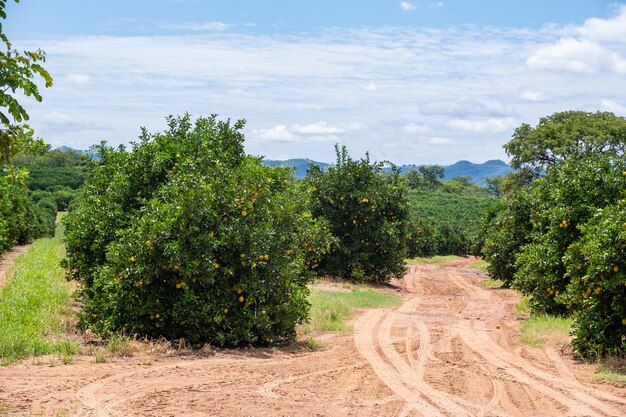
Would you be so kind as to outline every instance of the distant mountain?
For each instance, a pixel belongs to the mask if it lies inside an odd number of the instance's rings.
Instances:
[[[485,185],[484,178],[488,178],[503,175],[513,170],[508,164],[500,160],[491,160],[481,164],[477,164],[466,161],[460,161],[445,167],[444,179],[447,180],[456,176],[463,176],[470,177],[471,181],[480,185]],[[320,166],[324,171],[334,165],[332,164],[314,161],[307,159],[290,159],[285,161],[273,160],[267,160],[262,163],[268,166],[288,166],[296,169],[295,178],[305,178],[309,163]],[[399,166],[402,175],[413,169],[417,169],[420,166],[413,164]]]
[[[80,154],[85,154],[89,156],[91,158],[98,159],[97,154],[97,153],[94,148],[87,150],[82,150],[74,149],[70,147],[66,146],[61,146],[57,148],[54,149],[63,152],[68,152],[72,151],[77,153]]]
[[[445,167],[444,179],[448,180],[449,179],[456,176],[461,176],[470,177],[472,181],[480,185],[485,185],[484,178],[489,178],[504,175],[514,170],[510,165],[500,160],[490,160],[480,164],[472,163],[464,160]]]
[[[463,160],[448,166],[444,166],[445,170],[444,179],[447,180],[456,176],[470,177],[471,181],[480,185],[485,185],[484,178],[489,178],[504,175],[514,170],[508,164],[500,160],[490,160],[481,164],[477,164]],[[319,166],[323,171],[334,165],[332,164],[315,161],[308,159],[291,159],[283,161],[277,160],[263,160],[263,164],[270,167],[281,166],[295,168],[295,178],[303,178],[306,176],[309,164],[313,164]],[[76,150],[66,146],[62,146],[56,149],[63,151],[74,151],[80,153],[85,153],[94,159],[96,156],[95,150]],[[410,164],[399,166],[402,175],[413,169],[418,169],[420,165]],[[384,170],[389,172],[389,169]]]
[[[285,161],[273,160],[264,160],[263,163],[264,165],[272,167],[279,166],[295,168],[295,178],[305,178],[309,164],[313,164],[319,166],[323,170],[325,170],[332,166],[332,164],[314,161],[307,159],[290,159]]]

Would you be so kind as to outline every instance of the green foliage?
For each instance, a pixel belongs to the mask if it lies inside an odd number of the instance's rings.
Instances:
[[[143,134],[139,143],[132,144],[132,151],[100,147],[101,162],[88,181],[67,220],[68,273],[82,282],[84,302],[83,324],[102,334],[114,332],[172,339],[185,338],[188,342],[235,346],[284,342],[295,338],[295,326],[308,317],[307,285],[313,277],[310,269],[328,249],[330,242],[322,226],[306,211],[308,196],[290,181],[291,169],[262,167],[260,159],[245,155],[243,148],[242,122],[217,121],[215,116],[191,121],[189,116],[168,119],[169,129],[161,134]]]
[[[573,346],[578,353],[585,357],[600,357],[612,354],[623,355],[626,351],[626,259],[624,252],[626,245],[626,200],[621,199],[618,204],[609,206],[597,212],[593,219],[581,227],[582,238],[574,244],[570,246],[564,258],[570,283],[567,288],[567,297],[575,308],[575,318]]]
[[[412,189],[434,189],[441,186],[441,180],[444,176],[445,170],[443,166],[437,165],[433,165],[427,166],[419,166],[417,170],[413,169],[408,172],[405,177],[408,186]]]
[[[542,119],[536,128],[524,125],[517,129],[513,138],[505,147],[513,157],[513,166],[522,169],[500,183],[504,206],[496,215],[489,231],[484,250],[493,277],[510,283],[528,297],[528,303],[533,313],[564,315],[572,315],[574,319],[573,349],[582,357],[600,357],[612,354],[623,354],[626,335],[626,288],[623,274],[626,220],[623,208],[626,191],[626,161],[623,156],[626,145],[626,119],[605,113],[563,112]]]
[[[551,166],[569,160],[573,160],[601,154],[619,154],[623,155],[626,150],[626,120],[607,112],[590,113],[579,111],[568,111],[553,114],[547,117],[541,118],[539,124],[534,128],[526,123],[516,129],[511,140],[504,147],[508,154],[512,156],[511,164],[512,168],[520,168],[529,169],[537,175]]]
[[[497,203],[497,198],[474,192],[473,185],[467,193],[448,192],[446,187],[439,190],[412,190],[409,195],[411,211],[411,216],[407,240],[408,248],[408,256],[413,257],[427,257],[437,255],[456,255],[477,254],[481,248],[483,236],[482,231],[486,216]]]
[[[54,222],[56,214],[56,204],[50,199],[35,200],[31,197],[30,192],[4,177],[0,177],[0,254],[14,245],[28,243],[39,237],[52,236],[54,232]]]
[[[517,187],[510,189],[504,196],[500,205],[495,206],[485,230],[485,238],[482,253],[489,264],[488,271],[492,278],[503,282],[506,288],[512,285],[516,270],[516,260],[520,251],[529,241],[532,228],[530,217],[532,204],[526,190]]]
[[[596,155],[579,161],[565,161],[558,166],[551,168],[545,176],[533,182],[526,191],[530,193],[532,231],[529,242],[517,256],[514,286],[524,294],[531,296],[531,304],[535,313],[564,314],[570,309],[570,301],[564,294],[570,280],[566,273],[563,258],[569,246],[578,240],[582,234],[577,226],[583,225],[594,215],[596,210],[615,203],[626,190],[626,178],[621,173],[626,170],[626,162],[622,157],[607,155]]]
[[[314,216],[328,222],[330,231],[338,240],[331,253],[323,257],[317,272],[361,282],[368,281],[382,282],[403,274],[406,251],[405,243],[407,223],[409,213],[406,184],[396,169],[390,174],[382,173],[383,163],[370,163],[369,156],[358,161],[350,158],[344,146],[341,150],[336,146],[337,156],[336,165],[325,172],[318,167],[311,166],[306,182],[312,193],[312,212]]]
[[[24,123],[29,117],[26,111],[15,96],[21,94],[32,97],[38,101],[42,100],[36,80],[37,76],[43,79],[45,87],[52,86],[52,76],[39,64],[45,61],[45,53],[41,50],[20,52],[14,49],[2,29],[2,25],[0,20],[0,40],[6,49],[0,51],[0,123],[2,127],[0,131],[0,164],[7,164],[9,168],[9,173],[19,178],[19,174],[13,172],[11,161],[12,157],[33,147],[40,147],[44,143],[33,139],[33,131],[31,127]],[[5,9],[7,0],[0,0],[0,19],[6,19]]]

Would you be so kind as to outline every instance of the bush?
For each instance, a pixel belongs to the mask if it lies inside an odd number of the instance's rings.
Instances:
[[[573,349],[582,356],[590,358],[602,357],[611,354],[622,355],[626,353],[626,258],[623,253],[626,246],[626,200],[620,200],[619,204],[608,207],[598,212],[595,217],[581,228],[582,238],[569,248],[564,258],[570,282],[567,289],[567,298],[575,309],[575,315]]]
[[[356,281],[371,281],[382,282],[403,274],[406,255],[406,241],[409,212],[407,194],[408,188],[396,169],[392,169],[392,174],[382,174],[383,163],[370,163],[369,157],[357,161],[350,158],[345,147],[340,150],[336,146],[337,158],[336,165],[325,172],[315,166],[310,167],[306,181],[312,193],[312,212],[315,217],[327,221],[331,232],[338,242],[330,253],[323,258],[319,266],[319,273],[337,276]]]
[[[71,274],[82,282],[84,301],[83,325],[103,334],[117,331],[151,337],[184,338],[191,342],[235,346],[284,342],[295,338],[295,325],[307,319],[307,285],[312,278],[311,268],[328,249],[330,242],[324,229],[306,210],[308,197],[289,181],[290,169],[263,167],[259,159],[244,155],[242,121],[233,125],[212,118],[198,118],[193,125],[188,115],[177,119],[169,118],[169,131],[151,136],[146,132],[131,151],[101,147],[101,164],[94,171],[71,213],[66,217],[68,258],[65,263]]]

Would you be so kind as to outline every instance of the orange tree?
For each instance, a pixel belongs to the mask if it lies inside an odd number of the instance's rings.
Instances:
[[[314,216],[328,222],[330,231],[338,242],[329,253],[324,256],[319,266],[318,273],[342,277],[356,281],[370,281],[383,282],[395,276],[403,275],[406,252],[405,242],[409,217],[408,188],[395,167],[390,174],[382,173],[383,163],[371,163],[368,156],[358,161],[350,158],[345,147],[336,147],[337,156],[336,165],[324,171],[313,165],[309,170],[306,182],[312,192],[311,209]]]
[[[567,274],[570,281],[567,290],[567,295],[575,309],[574,336],[573,345],[576,352],[585,357],[600,357],[611,354],[622,355],[626,354],[626,258],[624,254],[626,246],[626,198],[598,212],[593,219],[581,227],[583,237],[569,248],[564,259],[567,269]]]
[[[169,128],[165,133],[150,135],[146,131],[130,151],[100,147],[101,160],[66,220],[67,257],[65,264],[70,274],[82,282],[84,303],[82,324],[104,334],[117,331],[151,337],[184,338],[189,342],[232,346],[286,342],[295,336],[295,325],[308,317],[307,286],[312,277],[310,268],[328,248],[330,241],[322,226],[306,211],[307,197],[290,182],[291,170],[263,167],[260,159],[245,155],[243,148],[242,122],[217,121],[215,116],[191,121],[189,115],[181,118],[169,118]]]
[[[626,162],[621,156],[607,155],[596,155],[579,160],[565,161],[554,167],[550,168],[545,176],[534,181],[528,188],[530,203],[530,218],[532,229],[528,243],[521,249],[516,260],[516,270],[513,286],[531,297],[531,305],[534,311],[539,313],[562,314],[572,311],[571,300],[566,294],[566,289],[570,281],[563,258],[570,245],[581,238],[581,229],[595,214],[597,210],[616,203],[622,196],[626,188],[626,178],[621,174],[626,168]]]

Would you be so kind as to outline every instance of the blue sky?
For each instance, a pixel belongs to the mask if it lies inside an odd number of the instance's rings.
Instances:
[[[153,132],[165,129],[164,116],[189,112],[196,116],[216,113],[225,118],[246,118],[247,151],[273,159],[303,157],[332,162],[335,143],[345,144],[355,157],[369,151],[373,159],[405,163],[451,163],[464,158],[476,162],[505,157],[502,146],[521,123],[537,124],[538,118],[562,110],[607,110],[626,117],[626,4],[595,0],[543,1],[425,1],[323,0],[313,1],[89,0],[22,0],[19,4],[9,3],[4,31],[18,49],[44,49],[48,54],[47,67],[55,79],[54,87],[43,92],[44,102],[27,104],[36,132],[51,144],[85,148],[104,139],[113,145],[134,140],[143,125]]]

